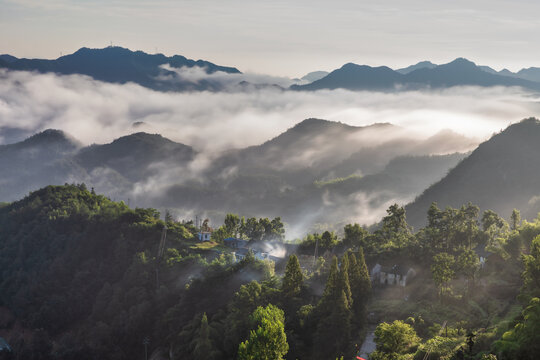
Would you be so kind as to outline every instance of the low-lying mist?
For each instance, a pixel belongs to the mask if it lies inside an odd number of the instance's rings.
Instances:
[[[513,122],[538,113],[539,108],[538,97],[516,88],[486,88],[468,87],[443,90],[388,93],[368,92],[354,92],[342,90],[309,92],[284,91],[273,87],[249,88],[245,91],[232,87],[230,91],[180,93],[155,91],[133,84],[109,84],[78,75],[63,76],[0,70],[0,128],[18,128],[33,133],[49,128],[62,129],[87,144],[109,142],[123,135],[136,131],[154,132],[201,150],[221,150],[229,148],[240,148],[261,143],[291,127],[305,118],[320,118],[359,126],[387,122],[427,136],[432,135],[443,129],[450,129],[467,136],[483,139]],[[14,142],[1,133],[3,143]],[[238,75],[213,75],[228,79]]]
[[[222,83],[225,90],[220,92],[158,92],[133,84],[109,84],[78,75],[63,76],[0,70],[0,144],[15,143],[34,133],[50,128],[63,130],[86,145],[105,143],[134,132],[158,133],[167,138],[193,147],[197,152],[191,161],[180,164],[154,158],[147,166],[151,175],[129,182],[123,174],[105,165],[68,172],[65,178],[53,177],[57,183],[82,181],[115,199],[130,200],[132,205],[170,209],[177,217],[187,219],[204,213],[219,223],[227,211],[249,216],[282,216],[288,224],[289,236],[299,236],[317,223],[340,224],[353,221],[368,225],[378,221],[392,202],[406,203],[442,176],[480,142],[512,123],[540,112],[538,96],[516,88],[494,88],[462,87],[443,90],[382,93],[378,92],[354,92],[342,90],[308,92],[288,91],[278,86],[260,85],[264,83],[287,85],[287,80],[254,75],[205,74],[192,68],[187,76],[194,82],[200,75]],[[307,118],[319,118],[355,126],[366,126],[376,123],[386,123],[398,126],[381,126],[360,130],[345,126],[334,133],[318,130],[303,137],[295,133],[277,143],[245,151],[237,150],[267,142]],[[400,156],[404,165],[386,169],[390,161]],[[21,190],[24,194],[42,184],[32,180],[30,188]],[[400,170],[411,166],[417,169],[416,174]],[[426,155],[445,155],[432,158]]]

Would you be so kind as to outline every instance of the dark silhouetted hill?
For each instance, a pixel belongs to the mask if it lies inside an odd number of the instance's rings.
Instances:
[[[364,65],[358,65],[351,63],[347,63],[339,69],[333,71],[323,78],[306,85],[293,85],[290,89],[301,90],[336,89],[341,88],[352,90],[383,90],[392,88],[397,84],[402,81],[403,75],[394,71],[386,66],[378,67],[372,67]]]
[[[312,82],[320,79],[328,75],[329,73],[326,71],[316,71],[306,74],[300,79],[311,83]]]
[[[158,90],[218,90],[220,85],[207,79],[202,79],[196,82],[185,80],[174,71],[165,70],[162,66],[167,64],[176,69],[198,67],[203,69],[208,75],[218,71],[232,74],[241,73],[236,68],[220,66],[204,60],[191,60],[179,55],[168,57],[162,54],[148,54],[141,51],[133,51],[120,47],[109,47],[101,49],[82,48],[72,54],[60,57],[54,60],[34,59],[13,59],[6,61],[2,66],[15,70],[37,71],[41,73],[76,74],[86,75],[98,80],[114,83],[122,83],[133,82],[143,86]]]
[[[415,69],[409,72],[404,68],[405,74],[386,67],[373,67],[349,63],[331,73],[325,77],[310,84],[304,85],[293,85],[290,89],[300,90],[338,89],[387,91],[391,90],[433,88],[446,88],[456,86],[480,86],[484,87],[497,86],[517,86],[540,91],[540,83],[515,77],[505,76],[495,73],[490,73],[477,66],[472,62],[462,58],[458,58],[452,62],[434,67],[428,64],[414,65]]]
[[[418,63],[413,65],[408,66],[408,67],[395,70],[397,72],[405,75],[415,70],[425,68],[435,68],[437,65],[429,61],[422,61]]]
[[[540,156],[540,122],[534,118],[530,118],[510,126],[505,130],[483,143],[469,156],[462,161],[441,180],[429,188],[406,208],[408,221],[417,229],[425,224],[426,212],[432,202],[437,202],[440,209],[447,206],[460,207],[469,202],[476,204],[483,210],[490,209],[508,218],[515,207],[522,212],[523,216],[530,219],[535,217],[540,209],[540,164],[538,160]]]
[[[137,181],[143,179],[152,174],[152,170],[149,165],[163,163],[170,163],[178,166],[183,165],[192,160],[195,154],[194,150],[190,147],[186,145],[174,142],[157,134],[148,134],[143,132],[139,132],[114,140],[111,144],[98,145],[94,145],[84,148],[75,156],[75,160],[83,166],[87,171],[91,171],[99,167],[103,167],[113,169],[127,178],[132,181]]]
[[[22,142],[6,145],[0,145],[0,166],[3,170],[0,182],[0,201],[12,200],[46,184],[62,184],[70,179],[84,174],[84,170],[68,160],[82,145],[78,142],[60,130],[47,130],[30,137]]]

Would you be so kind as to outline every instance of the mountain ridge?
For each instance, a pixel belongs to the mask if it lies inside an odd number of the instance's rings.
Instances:
[[[447,206],[460,207],[470,202],[479,206],[481,210],[492,210],[508,218],[515,207],[521,211],[525,218],[534,218],[540,210],[540,203],[533,200],[540,194],[539,185],[537,180],[540,176],[540,165],[537,160],[540,153],[540,144],[537,140],[540,136],[540,121],[535,118],[527,118],[518,123],[511,125],[478,146],[469,156],[464,159],[443,178],[428,188],[412,202],[406,206],[408,220],[416,228],[422,227],[425,223],[425,212],[432,202],[437,202],[442,209]]]
[[[489,72],[464,58],[458,58],[448,63],[435,66],[420,66],[409,72],[401,73],[385,66],[375,67],[348,63],[321,79],[305,85],[292,85],[289,89],[309,91],[327,89],[331,90],[335,89],[360,90],[389,91],[429,88],[446,88],[456,86],[518,86],[534,90],[540,91],[540,83],[516,77],[511,77]]]
[[[195,83],[185,80],[175,72],[163,69],[162,66],[168,64],[173,68],[178,69],[184,67],[199,67],[209,74],[219,71],[231,74],[240,74],[239,70],[233,67],[220,66],[204,60],[192,60],[180,55],[176,55],[168,57],[162,54],[148,54],[142,51],[134,51],[121,47],[113,46],[99,49],[81,48],[72,54],[62,56],[54,60],[17,58],[11,62],[5,61],[0,66],[12,70],[35,71],[41,73],[56,73],[64,75],[80,74],[89,76],[97,80],[121,84],[132,82],[156,90],[168,91],[173,90],[177,91],[192,90],[217,90],[221,88],[216,84],[204,79]]]

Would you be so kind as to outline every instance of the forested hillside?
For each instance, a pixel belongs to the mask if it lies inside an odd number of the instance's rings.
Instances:
[[[412,136],[403,129],[389,124],[377,124],[359,127],[318,119],[307,119],[260,145],[217,153],[210,153],[169,139],[160,135],[138,132],[118,138],[109,143],[84,146],[65,133],[57,130],[48,130],[17,143],[0,146],[0,163],[7,171],[0,173],[0,201],[12,201],[44,186],[68,183],[84,183],[114,199],[121,199],[137,206],[150,206],[179,213],[196,212],[217,221],[230,211],[248,216],[274,217],[280,216],[288,223],[306,223],[307,227],[319,223],[343,223],[357,218],[356,211],[347,210],[359,198],[368,198],[368,211],[378,214],[362,221],[375,223],[390,201],[408,202],[427,187],[440,179],[466,155],[454,151],[466,152],[475,147],[474,140],[448,131],[439,133],[425,139]]]
[[[470,201],[479,206],[483,210],[492,209],[508,220],[513,209],[517,208],[521,210],[524,218],[530,219],[535,218],[540,209],[539,193],[540,163],[538,159],[540,152],[540,122],[534,118],[529,118],[510,126],[482,144],[438,182],[423,192],[414,202],[407,206],[410,223],[417,229],[425,224],[425,210],[432,202],[436,202],[442,207],[450,206],[457,207]]]
[[[177,221],[167,213],[162,221],[156,209],[134,209],[87,190],[84,184],[44,187],[21,200],[0,206],[0,334],[14,349],[0,356],[30,359],[130,359],[142,357],[146,348],[155,359],[322,359],[349,358],[358,353],[366,333],[373,334],[377,346],[371,359],[489,359],[490,353],[501,359],[535,359],[540,353],[537,348],[539,300],[540,219],[522,222],[518,210],[514,210],[510,224],[493,211],[481,212],[472,204],[442,210],[432,203],[427,212],[427,226],[414,234],[407,222],[404,207],[390,205],[380,227],[371,233],[357,224],[347,224],[342,232],[312,233],[294,244],[284,243],[281,219],[245,219],[229,213],[221,227],[214,229],[211,242],[202,243],[195,238],[198,230],[191,221]],[[258,260],[251,249],[241,261],[223,239],[233,236],[243,239],[254,249],[265,244],[285,249],[284,259]],[[159,245],[166,225],[165,242]]]
[[[292,256],[286,266],[284,278],[275,275],[273,262],[256,260],[252,254],[237,263],[228,251],[203,250],[194,239],[196,230],[191,222],[162,221],[154,209],[130,209],[123,203],[113,202],[86,189],[84,185],[48,186],[21,200],[0,207],[0,267],[2,271],[0,286],[0,304],[2,311],[1,335],[8,339],[17,356],[28,359],[132,359],[143,355],[142,340],[149,338],[151,352],[177,358],[252,358],[262,342],[249,330],[266,324],[260,317],[270,317],[275,323],[281,343],[275,354],[306,357],[310,354],[321,359],[351,353],[365,325],[365,307],[369,292],[369,281],[362,253],[348,253],[342,256],[340,269],[335,259],[312,274],[311,283],[306,282],[296,257]],[[337,339],[339,329],[339,343],[325,344],[317,353],[312,349],[315,339]],[[166,249],[162,257],[158,256],[158,248],[164,225],[168,227]],[[319,290],[328,276],[330,280],[321,298]],[[350,269],[344,265],[350,258]]]

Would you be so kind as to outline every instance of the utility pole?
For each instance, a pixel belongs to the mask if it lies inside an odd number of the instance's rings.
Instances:
[[[313,268],[314,269],[315,269],[316,263],[318,252],[318,239],[317,237],[316,244],[314,253]]]
[[[158,252],[156,259],[156,270],[155,268],[156,274],[156,290],[160,289],[159,288],[159,269],[160,263],[164,253],[165,245],[166,240],[167,226],[165,225],[162,231]]]
[[[143,339],[143,343],[145,350],[145,360],[148,360],[148,346],[150,342],[150,340],[148,336],[147,336]]]

